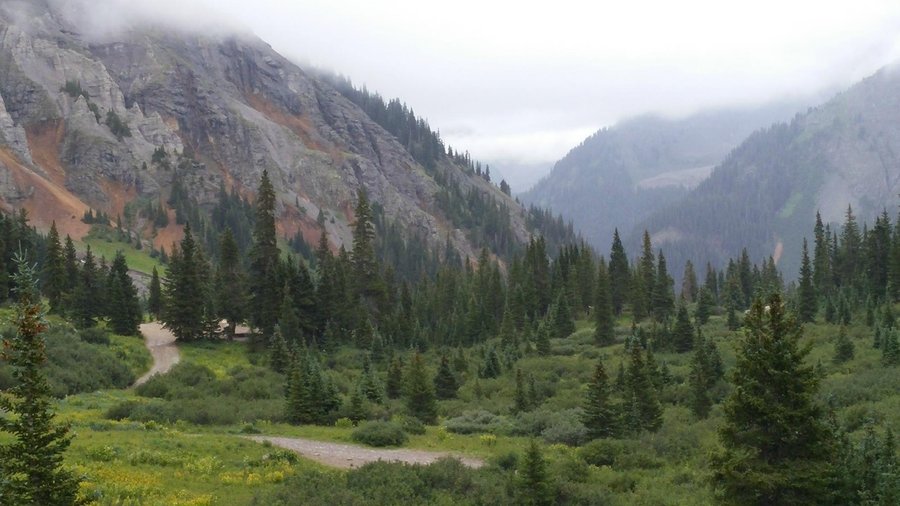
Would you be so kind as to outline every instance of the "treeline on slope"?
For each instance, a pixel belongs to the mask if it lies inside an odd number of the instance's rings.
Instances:
[[[396,138],[436,181],[441,188],[437,196],[437,201],[441,210],[454,225],[466,231],[473,243],[479,247],[486,247],[499,256],[507,258],[519,252],[517,239],[510,225],[509,213],[519,211],[512,210],[500,199],[476,185],[461,185],[457,175],[440,167],[440,162],[446,161],[462,169],[461,174],[482,179],[491,184],[490,167],[472,159],[468,152],[455,151],[450,147],[446,147],[438,132],[432,130],[427,121],[417,116],[413,110],[397,98],[387,101],[379,94],[369,92],[365,87],[358,89],[346,77],[331,75],[322,76],[343,95],[362,109],[374,121]],[[531,209],[527,211],[527,226],[535,235],[542,235],[554,246],[577,242],[578,238],[571,224],[563,225],[561,217],[555,219],[547,210]],[[501,192],[510,197],[510,187],[504,179],[497,184]]]

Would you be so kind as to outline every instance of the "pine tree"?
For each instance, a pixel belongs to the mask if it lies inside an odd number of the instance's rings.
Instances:
[[[277,245],[275,207],[276,203],[276,195],[267,171],[263,171],[257,194],[253,235],[253,243],[249,252],[249,278],[250,308],[249,315],[252,324],[261,330],[262,335],[270,336],[277,319],[280,306],[282,281],[278,276],[279,266],[279,250]]]
[[[654,432],[662,425],[662,408],[659,403],[655,389],[650,378],[647,373],[640,346],[632,345],[630,355],[630,361],[626,375],[626,383],[628,394],[625,398],[631,398],[635,404],[630,421],[630,428],[635,431],[646,430]]]
[[[360,189],[357,194],[357,204],[355,210],[355,222],[353,232],[353,249],[351,254],[353,269],[353,284],[357,297],[366,301],[370,310],[374,310],[380,306],[383,296],[382,292],[383,288],[379,275],[377,261],[375,255],[375,231],[372,214],[367,195],[364,189]]]
[[[735,387],[724,406],[725,421],[719,432],[721,448],[713,457],[713,482],[720,499],[724,504],[747,505],[772,505],[827,504],[832,448],[830,432],[823,422],[823,412],[814,400],[818,386],[818,377],[814,368],[803,364],[806,352],[797,345],[803,330],[785,311],[780,295],[774,293],[765,305],[759,298],[753,304],[745,321],[746,331],[740,345],[732,381]]]
[[[68,281],[68,275],[66,269],[65,253],[60,242],[60,238],[54,221],[46,238],[47,244],[46,256],[43,269],[43,292],[47,297],[50,304],[51,311],[55,313],[60,313],[63,308],[64,295],[67,289]]]
[[[817,311],[817,297],[815,288],[813,284],[813,275],[809,257],[806,239],[804,237],[802,248],[802,255],[799,284],[798,289],[798,317],[801,323],[813,322]]]
[[[117,334],[124,335],[137,335],[139,325],[143,317],[137,292],[132,280],[128,273],[128,268],[124,254],[118,250],[108,273],[107,291],[108,303],[107,312],[111,329]]]
[[[502,372],[502,369],[499,358],[495,349],[491,348],[485,356],[484,362],[479,372],[480,377],[488,379],[499,377]]]
[[[502,348],[518,347],[518,341],[517,332],[515,326],[515,322],[509,304],[507,304],[504,309],[502,321],[500,327],[499,336]]]
[[[67,235],[65,240],[64,253],[64,257],[66,273],[66,291],[71,295],[77,287],[79,280],[79,266],[76,249],[74,243],[69,235]],[[71,309],[72,301],[69,302]]]
[[[553,326],[554,336],[561,339],[570,336],[575,330],[575,325],[571,313],[567,298],[562,291],[558,296],[554,305],[554,310],[552,315],[553,319]]]
[[[686,306],[682,303],[677,310],[676,319],[672,333],[672,344],[676,352],[683,353],[690,351],[693,347],[694,343],[694,329],[691,323]]]
[[[814,233],[815,238],[813,264],[813,283],[817,292],[821,295],[828,295],[831,287],[833,277],[830,252],[831,248],[830,237],[826,232],[819,212],[817,212]]]
[[[898,343],[897,330],[895,329],[886,329],[882,334],[881,350],[882,348],[882,364],[886,366],[894,366],[900,364],[900,343]]]
[[[162,292],[159,274],[155,265],[152,270],[151,280],[148,291],[148,309],[155,319],[159,319],[162,309]]]
[[[290,345],[301,344],[305,344],[301,331],[299,318],[296,311],[293,299],[289,291],[284,289],[284,294],[280,309],[278,321],[278,325],[284,338]]]
[[[657,272],[652,291],[651,305],[654,317],[658,321],[666,321],[674,308],[673,279],[668,275],[666,259],[661,250],[658,254],[658,261]]]
[[[456,398],[459,386],[456,379],[451,370],[449,361],[446,355],[442,355],[440,365],[437,373],[434,379],[435,392],[437,399],[446,400]]]
[[[91,248],[87,246],[77,286],[73,295],[75,319],[78,326],[82,328],[88,328],[96,325],[96,318],[101,312],[100,304],[102,299],[100,277]]]
[[[41,369],[47,359],[43,334],[48,327],[38,291],[36,269],[25,260],[24,255],[19,254],[13,258],[16,271],[14,278],[18,298],[15,308],[16,334],[3,340],[3,359],[11,366],[14,383],[0,398],[0,410],[7,415],[0,417],[0,433],[7,433],[13,441],[4,438],[0,449],[0,501],[4,504],[40,505],[57,506],[77,504],[78,480],[73,474],[62,467],[63,454],[71,443],[68,426],[54,425],[50,386]]]
[[[616,315],[621,314],[626,301],[626,296],[631,276],[627,256],[619,236],[618,230],[615,229],[609,260],[608,277],[608,281],[610,302]]]
[[[548,506],[554,504],[554,493],[546,467],[546,463],[536,442],[532,440],[527,450],[518,472],[516,505],[525,506]]]
[[[618,433],[618,413],[610,399],[610,389],[608,383],[608,378],[602,363],[598,361],[591,381],[588,385],[588,389],[584,406],[584,413],[582,417],[582,422],[588,430],[588,435],[593,439],[615,437]]]
[[[390,363],[387,373],[386,386],[386,394],[389,399],[395,399],[400,398],[403,392],[403,360],[399,357],[395,357]]]
[[[432,382],[428,376],[423,357],[417,351],[411,360],[406,374],[405,389],[405,401],[408,413],[427,424],[435,424],[437,417],[437,410]]]
[[[681,297],[685,302],[690,303],[697,300],[699,287],[693,264],[690,260],[687,260],[685,266],[682,280]]]
[[[227,322],[225,333],[229,338],[234,337],[236,326],[241,322],[245,320],[247,307],[247,278],[242,266],[238,246],[230,228],[227,228],[219,238],[219,258],[214,277],[213,287],[217,316]]]
[[[275,326],[274,333],[270,343],[270,358],[269,363],[271,368],[275,371],[281,373],[287,372],[290,364],[289,348],[278,326]]]
[[[360,378],[359,388],[368,401],[378,404],[382,404],[384,395],[383,389],[372,367],[370,357],[366,353],[363,363],[363,373]]]
[[[542,356],[547,356],[551,354],[550,335],[549,326],[545,321],[541,321],[538,326],[535,336],[535,345],[537,353]]]
[[[702,342],[695,347],[690,366],[689,380],[690,392],[690,399],[689,404],[692,411],[697,418],[703,419],[707,417],[712,405],[712,401],[709,394],[709,391],[717,380],[711,358],[709,354],[709,348]]]
[[[597,345],[602,346],[607,346],[613,344],[615,340],[614,331],[614,308],[611,300],[610,287],[610,282],[605,263],[601,260],[598,270],[596,286],[594,293],[594,317],[595,325],[594,340]]]
[[[161,318],[165,327],[171,330],[177,339],[187,341],[200,339],[206,334],[208,321],[206,315],[208,292],[203,257],[194,241],[190,224],[185,224],[184,236],[180,244],[180,249],[173,248],[163,287],[164,300]]]
[[[528,401],[528,394],[525,386],[524,379],[521,369],[516,369],[514,397],[514,404],[512,410],[513,414],[529,411],[530,405]]]
[[[835,353],[833,357],[833,362],[837,364],[845,363],[853,358],[855,351],[854,345],[848,336],[845,326],[841,328],[835,343]]]
[[[705,285],[698,290],[698,300],[695,313],[695,317],[698,325],[705,325],[708,321],[713,307],[715,303],[714,298],[710,291],[709,291]]]

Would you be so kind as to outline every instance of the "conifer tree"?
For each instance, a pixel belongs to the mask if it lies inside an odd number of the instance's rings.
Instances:
[[[855,353],[854,343],[849,338],[845,327],[841,327],[839,334],[835,343],[835,352],[833,358],[833,362],[837,364],[844,363],[852,359]]]
[[[528,400],[528,395],[521,370],[517,368],[516,371],[514,397],[514,403],[512,411],[514,414],[528,411],[530,407]]]
[[[495,349],[491,348],[485,356],[484,362],[479,372],[480,377],[488,379],[498,377],[502,373],[502,369],[499,358]]]
[[[698,290],[698,299],[695,314],[695,318],[698,325],[705,325],[708,321],[714,304],[714,297],[705,285]]]
[[[625,398],[631,398],[634,405],[630,421],[630,428],[635,431],[646,430],[654,432],[662,425],[662,408],[659,403],[655,389],[650,378],[647,373],[640,346],[632,345],[630,355],[630,361],[626,375],[626,384],[629,395]]]
[[[100,275],[91,248],[87,246],[79,278],[79,282],[73,295],[75,319],[78,326],[82,328],[88,328],[96,325],[96,317],[100,315],[101,290]]]
[[[451,370],[449,361],[446,355],[442,355],[440,365],[434,380],[435,392],[437,399],[446,400],[456,398],[459,386],[456,379]]]
[[[548,506],[554,504],[554,495],[546,467],[546,463],[536,442],[532,440],[527,450],[518,472],[516,505],[525,506]]]
[[[832,275],[830,235],[826,233],[820,214],[817,210],[814,232],[814,238],[815,242],[814,246],[813,267],[813,283],[818,294],[823,295],[828,295],[831,287]]]
[[[190,341],[203,338],[207,330],[207,302],[208,294],[203,257],[194,240],[190,224],[185,224],[184,235],[179,249],[173,248],[163,287],[164,301],[161,318],[165,327],[171,330],[177,339]]]
[[[403,363],[402,358],[398,356],[392,359],[388,368],[386,383],[386,394],[389,399],[395,399],[400,398],[403,392]]]
[[[754,302],[745,321],[745,335],[740,344],[732,381],[736,386],[724,404],[725,421],[719,432],[721,448],[713,457],[713,482],[720,501],[726,504],[745,505],[766,505],[827,504],[831,476],[830,463],[832,452],[831,434],[823,422],[823,414],[814,397],[818,388],[818,375],[813,367],[804,365],[805,351],[797,345],[803,330],[791,316],[787,315],[780,295],[774,293],[765,304],[760,298]]]
[[[301,331],[299,318],[297,315],[293,299],[288,290],[284,290],[284,294],[280,308],[278,321],[278,325],[285,340],[291,345],[305,343]]]
[[[626,297],[631,276],[629,268],[628,259],[617,229],[615,229],[610,256],[608,272],[608,281],[610,301],[615,314],[621,314],[626,301]]]
[[[288,369],[291,364],[289,350],[287,343],[282,334],[279,327],[276,325],[273,336],[270,342],[270,358],[269,362],[272,369],[277,372],[282,373],[288,372]]]
[[[557,297],[553,313],[553,328],[555,337],[560,339],[565,338],[572,334],[575,330],[575,325],[571,313],[568,301],[563,291]]]
[[[813,284],[813,275],[809,257],[806,238],[803,239],[799,286],[798,287],[798,317],[801,323],[813,322],[817,310],[817,297],[815,288]]]
[[[234,336],[236,326],[246,318],[247,302],[247,278],[242,266],[238,246],[230,228],[227,228],[221,235],[219,241],[219,259],[215,272],[213,287],[217,316],[227,322],[225,333],[229,338]]]
[[[152,270],[151,280],[148,291],[148,298],[147,302],[148,306],[148,310],[155,319],[159,319],[162,309],[162,291],[159,274],[155,265]]]
[[[882,364],[886,366],[894,366],[900,364],[900,343],[898,343],[897,330],[895,329],[885,329],[882,334],[881,346],[882,352]]]
[[[691,303],[697,300],[699,287],[693,264],[689,259],[686,262],[682,279],[681,297],[686,303]]]
[[[351,254],[353,269],[353,284],[357,297],[365,300],[371,310],[378,308],[382,301],[382,287],[375,255],[375,232],[372,213],[365,189],[360,189],[357,194],[357,204],[355,208],[355,222],[353,232],[353,249]]]
[[[13,258],[16,271],[14,278],[18,298],[15,308],[16,334],[3,340],[3,359],[11,366],[14,383],[0,398],[0,410],[6,414],[0,418],[0,434],[6,433],[12,440],[4,438],[0,450],[0,502],[7,504],[62,506],[77,504],[78,480],[73,474],[62,467],[63,455],[71,441],[68,427],[53,423],[54,414],[51,403],[51,389],[41,368],[47,359],[43,334],[48,326],[37,289],[38,280],[35,267],[29,264],[21,253]]]
[[[601,260],[598,270],[596,287],[594,291],[594,317],[595,325],[594,340],[597,345],[602,346],[607,346],[613,344],[615,340],[614,331],[614,308],[611,300],[610,287],[610,282],[605,263]]]
[[[672,344],[676,352],[683,353],[690,351],[693,347],[694,343],[694,329],[691,323],[686,306],[680,303],[676,316],[676,320],[672,332]]]
[[[128,273],[128,268],[124,254],[118,250],[108,273],[107,291],[108,303],[107,312],[111,329],[117,334],[124,335],[138,335],[138,327],[143,317],[136,289],[131,278]]]
[[[591,381],[588,385],[588,389],[584,406],[584,413],[582,417],[582,422],[588,430],[589,437],[593,439],[615,437],[618,433],[618,413],[611,401],[607,375],[601,361],[598,362]]]
[[[549,326],[545,321],[541,321],[538,325],[535,335],[535,347],[538,354],[542,356],[547,356],[551,354],[550,335]]]
[[[422,355],[416,352],[411,360],[406,374],[405,389],[405,401],[408,413],[427,424],[435,424],[437,417],[437,410],[432,382],[428,375]]]
[[[60,313],[63,308],[64,295],[67,289],[68,281],[68,275],[66,269],[65,253],[60,242],[60,238],[54,221],[46,238],[47,244],[46,256],[43,269],[43,292],[47,297],[50,304],[51,311],[55,313]]]
[[[383,390],[380,381],[379,381],[371,364],[370,356],[366,354],[363,361],[363,373],[360,378],[359,388],[367,399],[372,402],[378,404],[383,403]]]
[[[67,235],[65,240],[64,253],[64,257],[66,272],[66,291],[71,295],[77,287],[79,279],[79,267],[76,249],[74,243],[69,235]]]
[[[502,348],[518,347],[518,341],[517,332],[515,326],[515,322],[509,304],[507,304],[504,309],[502,321],[500,327],[499,336]]]
[[[668,275],[666,259],[661,250],[658,254],[658,262],[656,276],[651,293],[651,305],[654,317],[658,322],[666,321],[672,313],[674,306],[673,279]]]
[[[261,330],[262,335],[270,336],[277,319],[281,301],[282,280],[278,277],[279,265],[279,252],[277,244],[275,211],[276,203],[276,195],[267,171],[263,171],[257,194],[253,235],[253,243],[249,252],[249,267],[250,319],[252,324]]]

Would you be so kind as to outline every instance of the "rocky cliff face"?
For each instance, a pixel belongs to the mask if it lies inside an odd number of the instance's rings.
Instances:
[[[127,202],[138,197],[163,198],[177,173],[202,205],[211,202],[221,184],[251,197],[263,170],[268,170],[279,195],[280,231],[289,236],[299,231],[313,244],[319,235],[316,219],[321,209],[328,218],[325,225],[333,244],[347,243],[357,189],[362,188],[406,229],[422,232],[436,245],[449,241],[461,254],[473,256],[476,246],[444,219],[434,197],[440,186],[394,138],[328,84],[286,60],[257,38],[237,35],[200,36],[158,27],[134,29],[93,41],[63,11],[40,1],[27,3],[0,2],[0,144],[0,199],[6,208],[25,206],[39,225],[55,220],[64,231],[79,237],[88,230],[79,220],[88,207],[121,215]],[[446,180],[457,181],[463,188],[486,192],[515,209],[520,208],[500,192],[445,160],[438,168]],[[153,161],[160,148],[170,155],[183,152],[196,162],[178,167]],[[522,240],[527,236],[521,212],[512,212],[513,228]]]

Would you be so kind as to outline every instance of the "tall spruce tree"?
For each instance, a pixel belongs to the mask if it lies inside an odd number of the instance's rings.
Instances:
[[[449,361],[446,355],[442,355],[440,365],[434,380],[435,392],[437,399],[446,400],[456,398],[459,385],[450,367]]]
[[[281,290],[283,282],[279,275],[279,251],[277,243],[275,210],[276,206],[276,195],[267,171],[263,171],[257,194],[253,235],[253,243],[249,252],[249,269],[250,319],[252,324],[261,330],[262,335],[270,336],[277,319],[281,301]]]
[[[517,491],[515,504],[522,506],[548,506],[554,504],[555,499],[552,485],[547,470],[547,465],[536,442],[532,440],[527,449],[517,474]]]
[[[231,229],[227,228],[221,235],[219,241],[219,257],[214,276],[213,287],[217,316],[227,322],[224,334],[230,338],[234,336],[236,327],[240,323],[246,319],[247,299],[247,280],[242,265],[238,246]]]
[[[737,361],[732,378],[734,389],[724,404],[725,421],[719,432],[720,448],[713,458],[713,484],[721,503],[739,505],[816,505],[828,503],[831,478],[832,441],[830,432],[823,422],[823,411],[814,401],[818,385],[818,376],[814,368],[804,364],[806,351],[798,345],[803,329],[787,314],[780,295],[774,294],[765,303],[759,299],[754,302],[745,321],[746,332],[738,348]]]
[[[434,424],[437,419],[437,409],[432,382],[428,374],[423,357],[420,353],[416,352],[410,361],[405,380],[405,402],[408,413],[427,424]]]
[[[677,353],[684,353],[692,350],[694,345],[694,329],[692,324],[685,304],[680,304],[677,311],[675,323],[671,335],[672,346]]]
[[[385,388],[387,397],[390,399],[396,399],[400,398],[403,392],[403,362],[401,357],[397,356],[392,359],[388,368]]]
[[[96,317],[100,315],[102,298],[101,293],[102,287],[97,265],[90,246],[87,246],[77,286],[73,295],[73,310],[77,325],[82,328],[88,328],[96,325]]]
[[[148,310],[153,317],[157,319],[159,318],[162,310],[162,291],[160,279],[157,268],[155,265],[152,270],[151,280],[148,291],[148,298],[147,300]]]
[[[608,377],[601,361],[598,361],[588,389],[584,405],[584,412],[582,418],[582,422],[588,430],[589,437],[593,439],[615,437],[618,433],[618,413],[611,401],[610,390],[608,382]]]
[[[106,312],[109,318],[110,327],[115,333],[123,335],[138,335],[138,326],[143,318],[142,311],[136,288],[128,272],[128,268],[125,257],[121,250],[117,252],[109,271],[107,286],[107,296],[108,300]]]
[[[43,270],[43,292],[49,300],[51,312],[58,313],[62,311],[64,303],[64,296],[68,286],[68,274],[66,268],[65,252],[62,247],[56,225],[54,220],[46,239],[47,247]]]
[[[644,430],[655,432],[662,425],[662,408],[658,400],[657,393],[650,377],[647,372],[640,346],[633,343],[630,352],[630,360],[626,374],[626,399],[631,399],[632,404],[630,412],[627,416],[630,430],[638,432]]]
[[[609,290],[611,303],[615,314],[621,314],[625,304],[631,276],[627,256],[623,246],[617,229],[615,229],[613,239],[609,260],[608,277]]]
[[[4,438],[0,448],[0,503],[14,505],[35,505],[60,506],[77,504],[78,480],[72,473],[62,467],[63,455],[72,440],[68,427],[55,424],[49,384],[43,372],[43,366],[47,359],[43,333],[48,327],[38,291],[36,269],[21,254],[13,258],[16,271],[14,278],[18,299],[15,308],[16,335],[3,340],[3,359],[11,366],[14,383],[0,398],[0,410],[7,415],[0,417],[0,434],[6,433],[12,440]]]
[[[802,253],[801,260],[800,277],[798,289],[798,317],[801,323],[813,322],[818,308],[818,304],[816,290],[813,283],[813,274],[808,253],[807,240],[804,238],[802,245]]]
[[[206,312],[208,292],[207,281],[203,264],[204,260],[194,240],[189,222],[184,229],[184,235],[179,248],[173,248],[164,282],[164,303],[161,318],[165,327],[171,330],[177,339],[187,341],[200,339],[206,334],[208,324]]]
[[[607,346],[613,344],[615,340],[614,331],[614,308],[611,299],[610,286],[610,282],[605,263],[601,260],[598,270],[596,286],[594,293],[594,319],[595,323],[594,342],[600,346]]]

